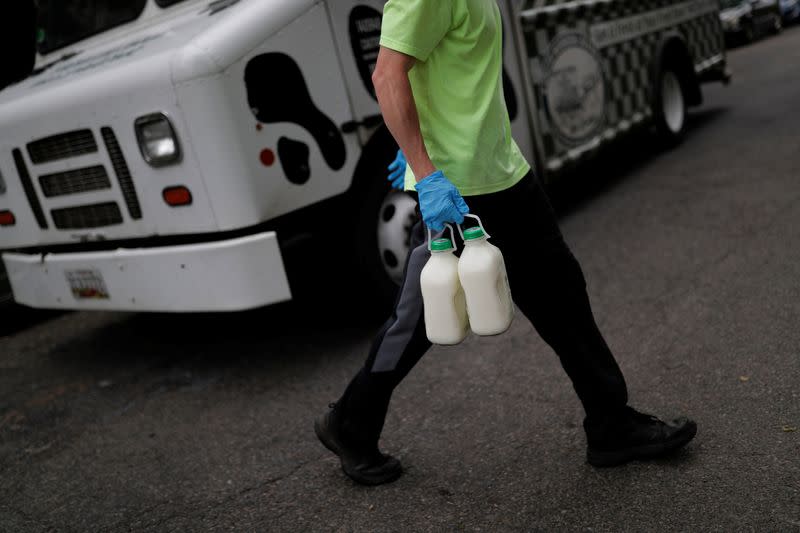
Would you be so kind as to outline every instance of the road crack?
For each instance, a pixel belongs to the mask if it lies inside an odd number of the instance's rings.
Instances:
[[[239,491],[238,496],[242,496],[251,492],[265,488],[269,486],[280,482],[292,476],[309,464],[323,460],[326,456],[321,456],[302,462],[298,464],[285,474],[270,478],[252,487],[245,487]],[[226,501],[219,503],[222,504],[227,503],[233,496],[226,498]]]

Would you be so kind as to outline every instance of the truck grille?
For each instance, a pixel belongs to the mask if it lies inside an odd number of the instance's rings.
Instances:
[[[141,209],[130,172],[113,130],[109,127],[102,127],[101,132],[113,166],[131,218],[136,219],[142,219],[142,214]]]
[[[40,176],[39,180],[43,193],[47,198],[105,189],[112,187],[105,168],[101,165],[91,167],[56,173]]]
[[[57,134],[35,140],[26,145],[29,160],[25,159],[22,147],[12,149],[13,157],[28,202],[40,228],[48,230],[47,214],[51,216],[55,228],[62,230],[82,230],[121,224],[125,221],[120,207],[123,199],[131,219],[141,219],[143,215],[132,176],[113,128],[106,126],[99,129],[103,145],[108,155],[108,161],[103,157],[93,129],[83,129]],[[107,191],[108,201],[89,204],[49,209],[48,199],[95,191]],[[51,165],[48,174],[39,174],[33,171],[41,164],[65,159],[64,167],[70,163],[69,159],[96,152],[95,163],[78,169],[72,164],[69,168],[54,173]],[[112,180],[117,177],[121,199],[113,189]]]
[[[81,206],[57,209],[52,210],[51,213],[56,228],[61,229],[86,229],[102,227],[120,224],[123,222],[122,216],[117,202],[108,202],[106,203],[94,204]]]
[[[33,164],[40,164],[61,159],[97,152],[98,147],[91,129],[83,129],[51,136],[34,141],[27,145],[28,153]]]
[[[47,229],[48,225],[40,202],[35,190],[21,151],[20,149],[14,149],[12,153],[16,168],[24,191],[38,224],[41,229]]]

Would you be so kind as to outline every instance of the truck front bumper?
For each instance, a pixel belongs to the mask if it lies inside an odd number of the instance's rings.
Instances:
[[[238,311],[292,299],[289,285],[275,232],[266,232],[228,240],[188,245],[122,249],[100,252],[43,254],[5,253],[3,257],[15,300],[21,304],[37,308],[62,309],[170,312]]]

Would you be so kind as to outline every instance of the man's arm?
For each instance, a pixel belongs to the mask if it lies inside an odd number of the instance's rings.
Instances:
[[[435,172],[436,168],[433,164],[426,149],[420,128],[418,113],[409,79],[407,74],[416,63],[415,58],[388,48],[381,47],[372,78],[381,111],[388,128],[403,152],[417,180],[421,180]]]

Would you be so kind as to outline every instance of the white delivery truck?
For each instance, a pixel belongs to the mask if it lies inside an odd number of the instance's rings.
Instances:
[[[390,294],[401,275],[415,204],[407,194],[391,191],[385,173],[397,149],[381,120],[371,81],[378,48],[383,0],[38,0],[38,51],[34,73],[0,91],[0,246],[15,300],[30,307],[151,311],[232,311],[256,307],[292,298],[283,255],[305,235],[336,225],[342,260],[351,258],[376,294]],[[665,137],[676,140],[683,133],[687,106],[701,104],[701,81],[728,81],[718,0],[499,0],[506,30],[504,86],[516,140],[547,181],[638,125],[654,126]]]

